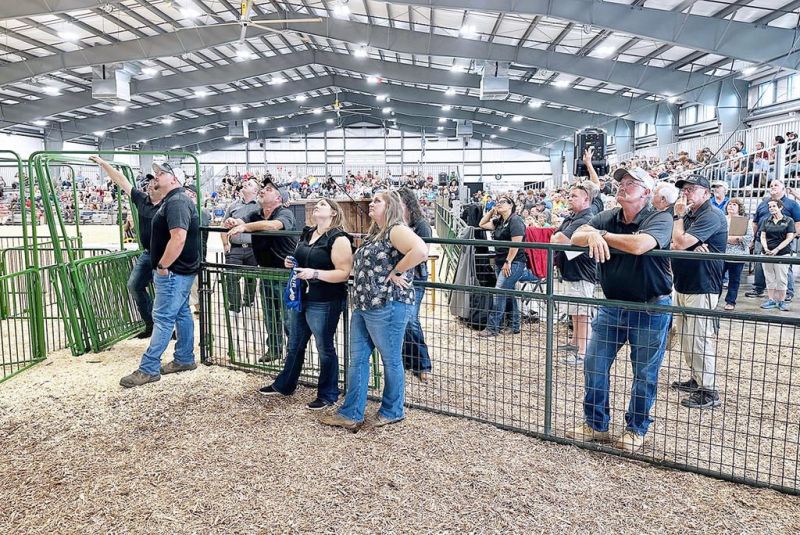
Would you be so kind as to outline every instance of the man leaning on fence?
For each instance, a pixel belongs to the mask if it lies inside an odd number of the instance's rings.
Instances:
[[[186,194],[169,163],[153,164],[153,171],[155,183],[153,187],[163,195],[159,208],[153,217],[151,240],[151,260],[155,268],[154,277],[155,299],[153,307],[153,333],[149,346],[143,355],[138,369],[120,380],[121,386],[129,388],[160,380],[160,375],[196,369],[194,350],[194,320],[189,308],[189,295],[200,264],[199,216],[195,205]],[[169,343],[174,328],[178,331],[173,360],[164,366],[160,365],[161,357]]]
[[[667,212],[656,210],[650,202],[655,185],[654,179],[641,168],[616,170],[613,178],[620,183],[616,197],[619,207],[599,213],[573,234],[571,244],[589,247],[588,255],[600,263],[599,273],[601,286],[607,299],[646,305],[671,305],[672,278],[668,258],[641,255],[655,249],[669,249],[672,233],[672,219]],[[568,438],[584,441],[610,442],[610,371],[618,353],[626,341],[630,343],[630,355],[633,378],[631,396],[625,418],[625,430],[613,446],[632,453],[641,447],[652,420],[649,415],[656,396],[658,373],[664,356],[670,313],[614,306],[600,306],[594,322],[584,365],[585,394],[584,399],[584,423],[566,432]],[[626,380],[619,378],[620,388],[625,388]]]
[[[240,198],[231,202],[224,214],[223,221],[240,219],[249,222],[251,215],[258,213],[261,208],[257,200],[260,187],[256,179],[247,179],[240,187]],[[225,256],[225,264],[232,265],[250,266],[254,267],[258,265],[253,252],[251,234],[244,233],[230,237],[226,234],[221,234]],[[242,295],[240,276],[234,273],[225,275],[225,289],[227,293],[228,309],[234,313],[239,313],[242,306],[250,307],[253,303],[255,298],[257,280],[245,277],[244,286],[244,291]]]
[[[675,183],[682,192],[674,207],[674,223],[672,237],[672,248],[677,250],[692,251],[697,249],[713,253],[725,253],[728,233],[727,221],[722,211],[712,204],[711,186],[705,176],[691,175]],[[692,376],[686,381],[674,381],[671,386],[679,391],[691,393],[689,397],[681,401],[682,405],[691,408],[712,408],[720,404],[716,381],[716,345],[713,318],[680,312],[675,314],[676,328],[681,341],[681,349]],[[673,258],[672,262],[677,306],[712,310],[716,308],[722,288],[724,260]]]
[[[138,223],[138,229],[142,252],[138,257],[128,278],[127,287],[129,293],[133,298],[140,316],[145,323],[145,330],[136,337],[140,339],[147,339],[153,334],[153,319],[152,314],[153,302],[148,289],[149,285],[153,282],[153,270],[150,251],[151,223],[163,195],[161,190],[155,188],[154,176],[148,173],[141,183],[142,189],[135,188],[121,172],[115,169],[99,156],[91,156],[89,159],[98,164],[106,173],[114,184],[125,192],[136,207]]]

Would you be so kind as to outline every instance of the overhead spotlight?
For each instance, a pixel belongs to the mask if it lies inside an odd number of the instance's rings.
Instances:
[[[327,118],[326,121],[327,124],[334,124],[334,119],[332,118]]]
[[[439,123],[445,123],[447,120],[447,118],[441,117],[438,120]]]
[[[154,67],[146,67],[142,68],[142,74],[143,74],[147,76],[157,76],[160,72],[158,68]]]
[[[437,131],[443,131],[444,127],[442,126],[438,126],[437,129]]]
[[[295,99],[298,102],[306,102],[308,97],[305,95],[301,95],[303,94],[296,96]]]
[[[673,103],[677,102],[677,97],[675,96],[670,96],[666,98],[666,99],[668,103]]]
[[[180,145],[175,145],[171,147],[170,146],[170,150],[175,150],[180,148]]]
[[[348,4],[350,0],[338,0],[333,8],[333,13],[335,17],[341,18],[345,18],[349,17],[351,11]]]
[[[231,137],[233,136],[227,135],[222,138],[226,141],[229,141],[233,138]]]
[[[202,10],[192,2],[184,0],[183,6],[182,6],[180,11],[182,16],[187,19],[193,19],[198,17],[202,15]]]
[[[126,111],[127,107],[122,105],[114,105],[112,108],[113,111],[117,113],[122,113]]]
[[[276,76],[278,77],[274,77],[269,81],[270,85],[280,85],[286,83],[286,79],[280,76]]]
[[[241,61],[252,59],[253,55],[251,51],[244,43],[240,43],[236,48],[236,55],[238,60]]]
[[[174,121],[174,119],[170,117],[167,117],[163,119],[162,118],[161,123],[165,125],[169,125],[173,123]]]
[[[515,122],[520,122],[522,121],[522,117],[520,116],[514,116],[513,118],[512,116],[512,121]]]
[[[284,132],[285,130],[286,129],[282,126],[279,126],[277,129],[278,132]]]
[[[502,132],[506,132],[508,131],[508,127],[504,126],[503,126],[498,129]]]
[[[312,112],[315,115],[320,115],[322,113],[322,109],[320,108],[314,108]]]
[[[605,45],[597,48],[594,53],[597,57],[606,58],[612,55],[616,51],[615,47],[609,45]]]
[[[569,83],[568,81],[564,80],[557,80],[553,82],[553,86],[560,88],[564,88],[568,87]]]
[[[257,123],[262,125],[266,123],[267,121],[267,119],[262,117],[257,119]]]
[[[65,23],[58,32],[58,36],[62,39],[66,41],[77,41],[79,38],[78,30],[73,24]]]
[[[200,128],[196,131],[201,134],[206,134],[208,130],[207,128]]]
[[[199,147],[196,151],[197,154],[199,154],[203,152],[201,148],[200,150]]]
[[[529,100],[528,106],[532,108],[540,108],[542,105],[543,104],[539,101],[531,100],[530,102]]]
[[[454,73],[462,73],[466,72],[466,68],[463,66],[456,64],[455,64],[450,67],[450,71]]]
[[[454,88],[450,87],[445,91],[445,95],[448,96],[454,96],[456,93]]]
[[[199,98],[203,98],[207,97],[210,93],[210,92],[204,90],[200,90],[195,92],[195,97]]]
[[[235,105],[230,107],[230,111],[233,113],[238,113],[242,111],[242,107],[237,105]]]
[[[367,77],[367,83],[372,84],[377,84],[380,82],[380,78],[376,75],[372,75]]]
[[[36,120],[32,123],[36,126],[42,127],[47,125],[48,123],[47,121],[43,120]]]
[[[46,85],[42,87],[42,91],[46,94],[50,96],[56,96],[61,94],[61,89],[58,87],[51,85]]]
[[[495,134],[491,134],[490,138],[493,139],[497,138],[497,135]]]
[[[442,111],[449,112],[447,111],[451,111],[452,107],[451,105],[445,105],[441,107]]]
[[[388,95],[386,94],[378,94],[380,95],[376,95],[376,100],[379,102],[389,102],[390,99]]]
[[[362,45],[356,49],[354,53],[354,56],[360,58],[366,58],[368,55],[368,51],[366,45]]]
[[[382,113],[384,114],[388,114],[392,112],[392,108],[390,107],[386,107],[382,108]]]
[[[750,66],[745,68],[741,71],[743,75],[748,76],[749,76],[755,73],[757,69],[758,68],[754,66]]]
[[[105,134],[105,132],[103,131],[94,131],[93,134],[96,137],[103,137]]]
[[[477,31],[475,25],[470,24],[466,24],[461,27],[459,32],[462,37],[468,38],[472,38],[477,36]]]
[[[147,143],[147,140],[145,139],[141,139],[136,142],[142,144]]]

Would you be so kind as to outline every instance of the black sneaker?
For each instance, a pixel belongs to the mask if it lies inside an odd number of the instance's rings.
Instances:
[[[794,297],[790,295],[786,295],[784,301],[788,303],[792,302],[793,298]]]
[[[317,398],[307,404],[306,407],[310,410],[314,411],[318,411],[326,408],[333,405],[333,404]]]
[[[718,407],[721,403],[718,392],[713,390],[698,389],[687,398],[681,401],[682,405],[688,408],[697,408],[702,409]]]
[[[270,363],[272,362],[281,360],[282,356],[280,354],[270,353],[272,352],[268,352],[258,359],[259,364],[260,363]]]
[[[272,386],[274,385],[268,385],[258,390],[259,393],[266,396],[283,396],[285,395],[278,391]]]
[[[764,297],[765,295],[764,291],[751,290],[751,291],[746,292],[744,296],[752,298],[757,298]]]
[[[134,338],[139,339],[146,339],[151,337],[152,335],[153,329],[153,325],[153,323],[146,324],[145,329],[142,333],[139,334]]]
[[[697,391],[699,387],[698,383],[692,377],[690,380],[681,382],[680,381],[676,381],[671,384],[671,388],[684,392],[688,392],[692,393]]]

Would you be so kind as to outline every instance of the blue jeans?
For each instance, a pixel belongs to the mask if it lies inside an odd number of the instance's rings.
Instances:
[[[143,251],[137,259],[129,276],[127,283],[127,288],[129,293],[133,298],[141,318],[149,325],[153,323],[152,311],[153,307],[153,302],[148,290],[149,284],[153,282],[153,268],[151,264],[151,257],[149,251]]]
[[[267,341],[267,353],[276,356],[282,355],[284,344],[284,335],[289,336],[288,326],[283,317],[283,293],[286,283],[281,281],[262,279],[260,283],[263,318],[265,330],[268,336]]]
[[[316,302],[312,301],[303,303],[303,311],[288,310],[289,335],[286,361],[283,369],[272,385],[274,389],[285,395],[292,395],[297,387],[305,357],[307,344],[313,334],[320,361],[320,370],[318,382],[318,398],[328,403],[335,403],[339,396],[338,379],[339,367],[334,338],[342,311],[345,306],[345,300]]]
[[[401,354],[404,333],[413,309],[413,305],[392,301],[381,308],[373,310],[353,310],[350,329],[350,361],[348,371],[348,382],[344,402],[339,412],[345,418],[358,422],[363,421],[369,384],[371,355],[376,347],[380,353],[384,370],[384,386],[381,405],[379,412],[383,417],[392,420],[401,419],[404,415],[404,373]]]
[[[668,329],[671,313],[650,313],[613,307],[600,306],[597,316],[593,322],[591,338],[588,344],[584,366],[585,385],[584,412],[586,423],[596,431],[608,431],[610,418],[609,401],[610,369],[619,351],[626,341],[631,344],[631,365],[634,375],[629,405],[625,416],[626,428],[641,436],[645,435],[652,421],[649,414],[656,397],[658,374],[665,353]],[[658,305],[671,305],[671,297],[665,297],[657,301]]]
[[[724,262],[724,268],[723,272],[728,278],[728,287],[724,302],[735,306],[740,286],[742,272],[746,264],[740,263]]]
[[[501,267],[495,266],[495,271],[497,278],[495,288],[510,289],[515,289],[516,283],[524,279],[531,277],[530,271],[526,268],[525,264],[520,262],[511,263],[510,274],[507,278],[503,273]],[[509,298],[505,295],[494,295],[492,310],[489,316],[486,329],[493,332],[499,332],[504,315],[507,308],[507,301]],[[510,298],[512,302],[511,327],[514,332],[519,331],[521,327],[521,316],[519,306],[518,298]]]
[[[404,368],[417,372],[430,371],[432,367],[428,348],[426,344],[419,317],[419,313],[422,300],[425,294],[425,288],[417,286],[415,286],[415,302],[412,313],[405,331],[403,346],[403,358]]]
[[[147,375],[158,375],[160,371],[160,360],[170,341],[174,327],[177,332],[177,340],[175,345],[174,360],[179,364],[190,364],[194,362],[194,322],[189,307],[189,295],[196,275],[182,275],[171,272],[163,276],[154,271],[155,300],[153,307],[153,316],[154,326],[150,343],[141,360],[139,370]]]

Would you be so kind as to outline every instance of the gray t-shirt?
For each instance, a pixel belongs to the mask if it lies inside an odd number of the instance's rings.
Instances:
[[[260,212],[260,207],[258,203],[255,199],[246,204],[240,199],[236,199],[228,206],[223,217],[223,221],[230,217],[237,219],[241,219],[246,222],[250,221],[251,216]],[[230,239],[230,243],[239,245],[252,243],[252,236],[248,233],[242,233]]]

